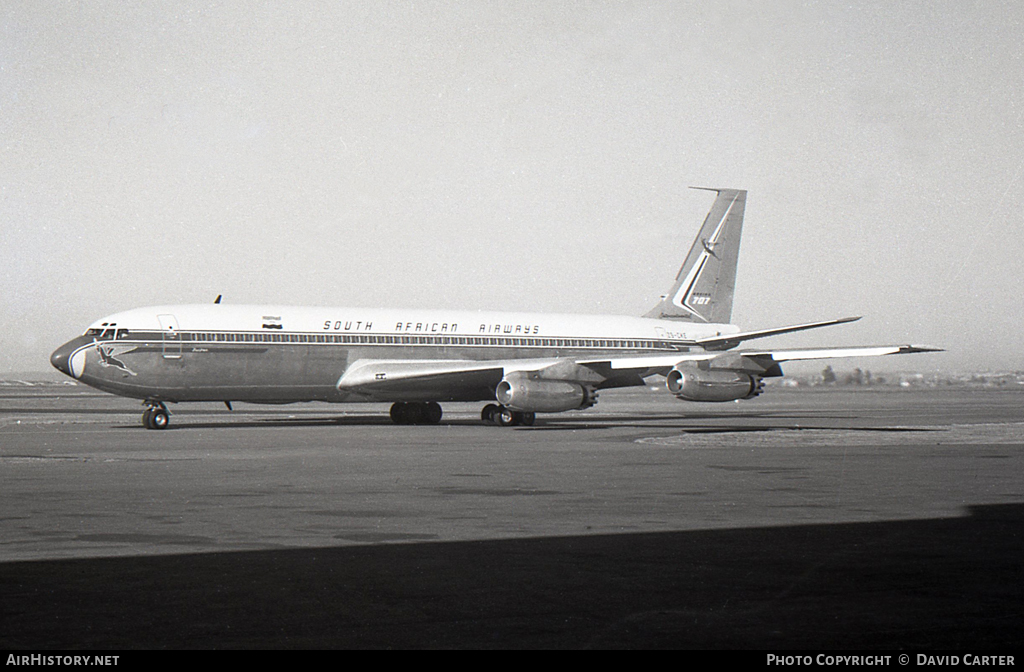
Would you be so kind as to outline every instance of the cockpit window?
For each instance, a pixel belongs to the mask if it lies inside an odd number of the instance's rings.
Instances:
[[[102,334],[104,330],[101,328],[91,328],[87,330],[85,335],[90,336],[98,336]]]

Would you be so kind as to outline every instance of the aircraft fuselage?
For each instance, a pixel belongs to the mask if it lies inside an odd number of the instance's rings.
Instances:
[[[448,311],[396,310],[207,304],[140,308],[102,318],[91,325],[85,334],[59,347],[50,358],[56,368],[90,386],[122,396],[157,401],[243,401],[261,403],[380,401],[471,401],[494,400],[494,390],[501,377],[452,386],[445,397],[435,387],[420,393],[413,388],[372,397],[339,389],[338,382],[350,364],[360,360],[473,360],[548,359],[655,354],[700,350],[693,340],[738,332],[733,325],[684,323],[635,317]],[[637,384],[635,375],[627,379],[605,381],[601,387]]]

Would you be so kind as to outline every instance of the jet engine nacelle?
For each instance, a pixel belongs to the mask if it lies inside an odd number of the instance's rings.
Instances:
[[[526,412],[558,412],[576,409],[588,408],[596,403],[597,395],[592,389],[578,383],[558,380],[533,379],[525,376],[512,374],[503,378],[496,388],[496,398],[499,403],[511,409]]]
[[[725,370],[701,370],[691,366],[676,365],[666,377],[666,384],[669,391],[679,399],[702,402],[718,402],[752,398],[757,396],[763,391],[763,382],[759,376],[741,372]]]

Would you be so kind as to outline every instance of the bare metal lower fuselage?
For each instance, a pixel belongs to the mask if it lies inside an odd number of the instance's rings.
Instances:
[[[459,379],[440,389],[435,383],[418,390],[416,385],[404,385],[400,392],[365,394],[338,390],[338,381],[350,363],[363,359],[451,359],[484,361],[526,358],[566,358],[597,355],[602,351],[591,348],[525,348],[493,346],[306,343],[269,343],[181,341],[100,339],[94,336],[81,336],[59,348],[51,358],[55,366],[89,386],[125,397],[164,402],[208,401],[234,401],[275,404],[315,401],[335,403],[377,401],[494,401],[494,391],[502,376],[493,372],[451,374]],[[601,388],[641,384],[633,377],[607,380]],[[615,349],[617,355],[658,351],[638,348],[626,351]]]

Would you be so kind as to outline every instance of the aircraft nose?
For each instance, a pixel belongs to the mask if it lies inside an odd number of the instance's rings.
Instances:
[[[66,343],[53,352],[50,357],[50,363],[55,368],[66,375],[71,376],[70,363],[70,356],[72,352],[71,343]]]
[[[79,337],[62,345],[50,355],[50,362],[52,366],[66,375],[76,378],[78,377],[72,367],[71,362],[72,354],[85,342],[89,342],[92,340]],[[80,370],[77,374],[81,374]]]

